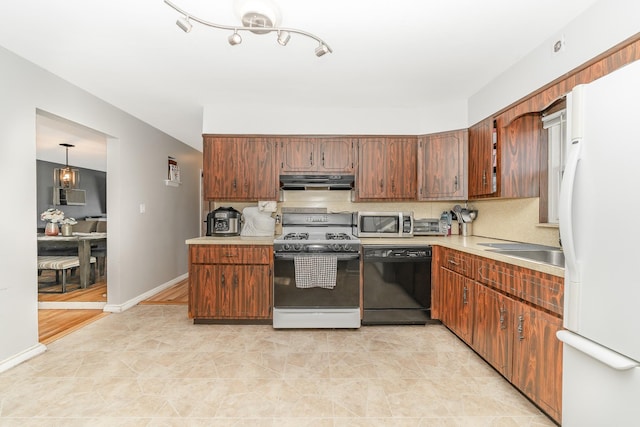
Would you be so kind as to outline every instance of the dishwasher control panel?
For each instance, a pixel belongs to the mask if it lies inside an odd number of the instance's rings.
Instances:
[[[424,258],[424,259],[432,257],[432,249],[430,246],[424,247],[401,247],[379,246],[369,246],[371,247],[364,246],[364,259],[383,258],[418,258],[416,259]]]

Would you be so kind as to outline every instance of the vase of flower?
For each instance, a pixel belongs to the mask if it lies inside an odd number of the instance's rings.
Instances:
[[[62,236],[69,237],[67,236],[72,236],[72,226],[76,224],[77,224],[77,222],[74,218],[68,217],[69,218],[64,218],[60,221],[61,225],[61,228]]]
[[[56,236],[59,232],[58,223],[62,222],[64,218],[64,212],[54,208],[50,208],[40,214],[41,220],[46,222],[45,229],[45,235],[52,236]]]
[[[61,230],[62,236],[63,236],[67,237],[72,235],[72,225],[70,224],[62,224],[61,226]]]
[[[53,222],[47,222],[45,228],[45,235],[50,236],[55,236],[59,234],[58,224]]]

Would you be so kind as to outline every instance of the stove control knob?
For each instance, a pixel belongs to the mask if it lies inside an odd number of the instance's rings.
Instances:
[[[289,244],[284,244],[283,248],[285,251],[289,251],[291,249],[291,245]]]
[[[293,250],[298,251],[298,252],[302,250],[303,246],[302,244],[296,244],[293,246]]]

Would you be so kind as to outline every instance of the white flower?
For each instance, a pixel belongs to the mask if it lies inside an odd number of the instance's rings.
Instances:
[[[42,221],[50,222],[55,223],[61,222],[64,218],[64,212],[61,211],[57,209],[51,208],[50,208],[43,212],[42,212],[40,216]]]

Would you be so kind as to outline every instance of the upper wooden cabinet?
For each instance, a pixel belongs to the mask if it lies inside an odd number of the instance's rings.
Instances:
[[[358,163],[356,181],[356,200],[415,200],[417,196],[416,186],[417,172],[417,137],[372,137],[358,139]]]
[[[325,138],[319,137],[286,137],[280,139],[281,160],[280,165],[280,173],[284,174],[315,173],[342,173],[353,174],[355,169],[355,145],[357,140],[352,138],[332,137]]]
[[[467,165],[468,133],[466,129],[455,131],[426,135],[419,137],[418,144],[418,200],[461,200],[467,198]]]
[[[499,116],[496,121],[498,133],[499,176],[498,181],[498,196],[505,198],[513,198],[536,197],[540,196],[540,183],[541,151],[546,142],[546,132],[543,132],[543,125],[540,113],[530,113],[517,118],[509,123],[505,123],[503,118]]]
[[[506,124],[504,117],[499,116],[494,120],[489,118],[471,127],[469,131],[469,198],[497,197],[506,198],[515,198],[536,197],[540,196],[540,182],[541,160],[543,149],[546,145],[546,136],[539,113],[530,113],[517,118]]]
[[[277,143],[267,138],[261,137],[219,137],[205,134],[203,149],[204,198],[208,200],[270,200],[277,199],[278,193],[277,162]]]
[[[493,194],[494,161],[495,153],[492,140],[493,130],[493,118],[488,118],[471,127],[468,134],[469,142],[468,181],[468,197],[473,198],[480,196]]]

